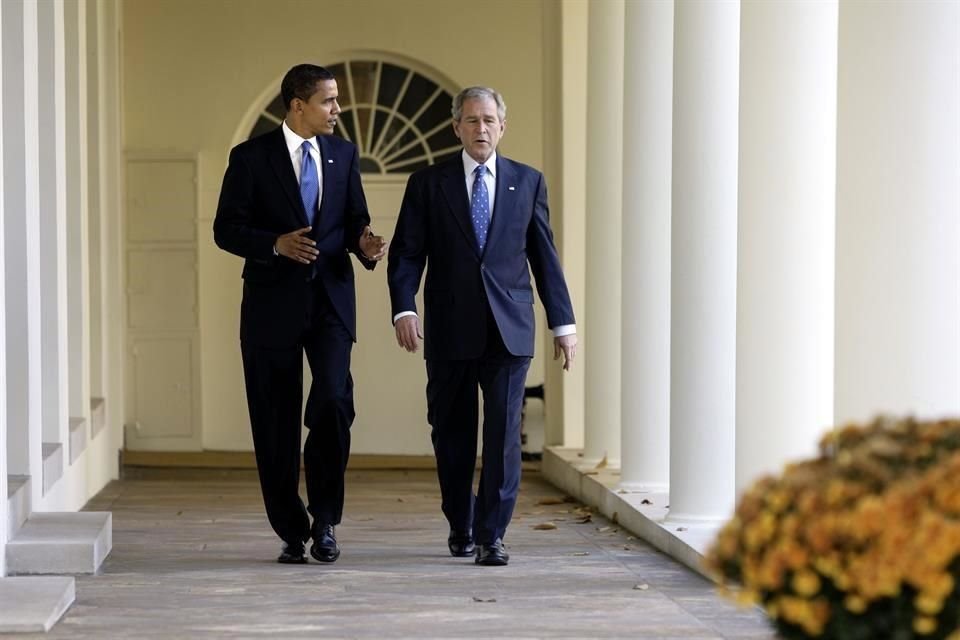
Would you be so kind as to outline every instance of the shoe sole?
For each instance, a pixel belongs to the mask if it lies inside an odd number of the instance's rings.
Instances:
[[[306,557],[301,557],[297,559],[278,559],[277,562],[281,564],[307,564],[308,562]]]
[[[508,562],[507,560],[495,559],[489,559],[481,561],[479,557],[475,560],[475,564],[482,566],[507,566]]]
[[[464,558],[465,557],[475,557],[475,548],[468,551],[456,552],[450,548],[449,551],[451,556]]]

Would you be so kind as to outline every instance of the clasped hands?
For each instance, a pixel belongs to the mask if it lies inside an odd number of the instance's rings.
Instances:
[[[278,254],[300,263],[307,264],[314,262],[319,254],[314,240],[307,235],[313,228],[309,226],[279,236],[276,241],[275,248]],[[359,248],[365,258],[374,262],[379,261],[386,255],[387,244],[383,236],[374,235],[369,225],[365,226],[359,239]]]

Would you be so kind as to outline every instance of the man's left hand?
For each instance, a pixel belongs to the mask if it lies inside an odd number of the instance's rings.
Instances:
[[[554,337],[554,360],[559,359],[563,354],[563,369],[567,371],[571,370],[576,353],[577,337],[575,333],[563,336]]]
[[[375,261],[379,261],[385,256],[387,244],[384,238],[373,234],[370,226],[366,226],[363,231],[359,240],[359,247],[362,253],[368,260]]]

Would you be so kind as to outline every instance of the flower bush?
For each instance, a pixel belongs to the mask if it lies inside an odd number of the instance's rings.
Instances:
[[[856,640],[903,639],[960,640],[960,420],[935,421],[878,419],[867,426],[848,425],[828,433],[819,444],[819,457],[788,466],[781,476],[760,478],[741,498],[733,518],[724,526],[704,560],[728,594],[744,603],[762,605],[782,637]]]

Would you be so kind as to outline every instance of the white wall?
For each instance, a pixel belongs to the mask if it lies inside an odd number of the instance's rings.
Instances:
[[[187,0],[139,1],[125,3],[124,32],[124,147],[129,153],[158,152],[196,153],[199,159],[199,191],[198,250],[203,449],[250,450],[251,446],[239,351],[240,261],[213,246],[211,227],[229,147],[244,136],[250,112],[263,106],[262,100],[275,94],[285,70],[301,61],[332,65],[355,52],[366,51],[411,59],[457,86],[486,83],[502,91],[508,106],[508,127],[501,149],[506,156],[540,167],[542,163],[542,3],[498,0],[484,4],[482,9],[467,1],[425,0],[419,2],[337,1],[309,4],[288,0],[268,3],[246,0],[195,2]],[[377,317],[361,318],[354,368],[358,416],[353,428],[355,453],[430,453],[429,432],[424,420],[425,390],[423,384],[411,399],[409,389],[362,388],[363,366],[383,366],[395,379],[424,380],[423,360],[400,351],[393,341],[389,318],[368,296],[387,297],[384,264],[373,273],[358,275],[360,312],[374,307]],[[454,55],[484,22],[485,15],[492,21],[482,32],[484,55]],[[364,408],[372,403],[397,409],[390,424],[368,422]],[[314,25],[316,37],[290,38],[289,21]],[[535,384],[543,379],[542,357],[535,360],[527,384]],[[376,362],[368,363],[364,343],[383,345]],[[395,217],[399,195],[392,208],[373,212],[376,216]],[[393,229],[381,228],[389,238]]]
[[[960,3],[931,1],[840,2],[837,186],[836,363],[836,421],[869,419],[878,412],[909,413],[930,417],[960,413],[960,153]]]

